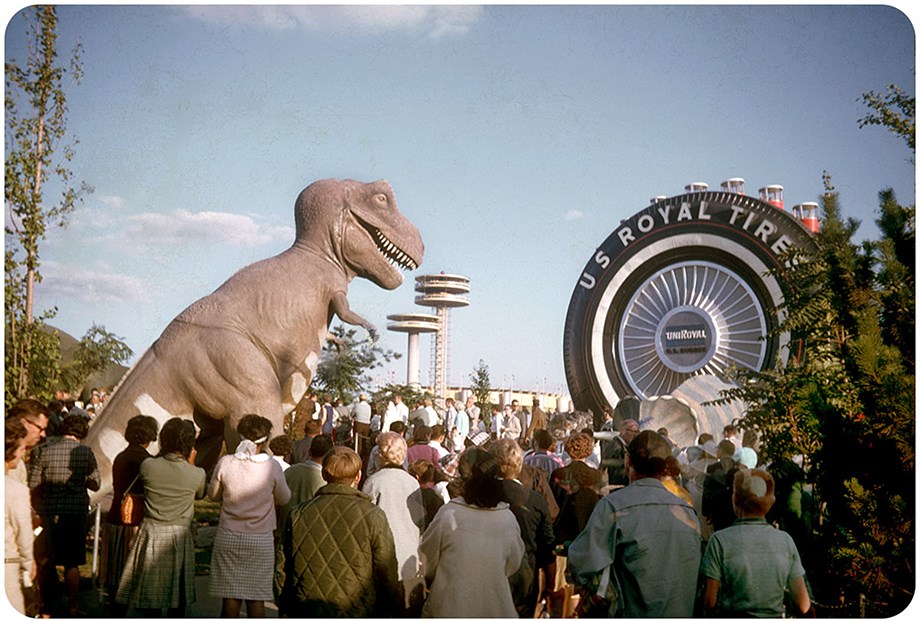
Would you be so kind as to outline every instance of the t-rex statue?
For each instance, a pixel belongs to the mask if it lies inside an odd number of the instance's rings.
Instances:
[[[124,378],[98,416],[84,442],[95,451],[104,484],[95,499],[111,490],[111,461],[127,445],[123,435],[128,420],[139,413],[155,417],[161,425],[173,415],[191,419],[199,426],[197,464],[213,468],[225,440],[230,450],[237,445],[236,424],[244,414],[258,414],[272,421],[275,433],[281,433],[284,415],[295,407],[309,387],[334,315],[347,324],[362,326],[376,339],[375,326],[348,308],[347,287],[355,276],[365,277],[384,289],[393,290],[404,281],[400,269],[416,270],[423,258],[424,246],[417,228],[399,212],[391,185],[385,180],[367,183],[350,180],[325,179],[312,183],[299,194],[294,207],[296,235],[293,245],[282,253],[244,267],[212,293],[198,300],[175,317]]]

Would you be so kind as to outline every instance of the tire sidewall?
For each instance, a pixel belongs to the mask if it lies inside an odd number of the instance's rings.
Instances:
[[[792,247],[811,252],[815,247],[813,236],[801,222],[783,210],[749,196],[724,192],[697,192],[668,198],[648,206],[620,224],[595,251],[585,266],[573,291],[565,322],[563,349],[566,376],[574,408],[598,412],[630,394],[644,398],[652,395],[636,394],[617,359],[617,339],[627,303],[639,286],[657,271],[685,261],[707,261],[737,275],[753,292],[766,320],[769,335],[781,321],[780,306],[788,283],[784,276],[784,252]],[[770,367],[785,354],[787,338],[775,334],[769,338],[759,371]]]

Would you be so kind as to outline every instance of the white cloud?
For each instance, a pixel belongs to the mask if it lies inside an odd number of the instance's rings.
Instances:
[[[99,202],[108,207],[121,210],[124,207],[125,203],[124,199],[122,197],[114,195],[96,195],[95,197]]]
[[[182,209],[178,209],[170,213],[144,213],[128,217],[127,235],[137,241],[148,240],[156,243],[174,245],[190,243],[216,243],[234,246],[255,246],[270,243],[278,239],[294,239],[293,227],[271,226],[267,227],[259,224],[252,216],[213,211],[193,212]]]
[[[572,221],[581,219],[584,215],[584,213],[578,210],[570,210],[564,214],[564,219],[567,221]]]
[[[482,14],[483,8],[475,5],[435,6],[409,5],[353,5],[321,6],[317,5],[281,6],[242,5],[236,6],[197,6],[183,7],[184,12],[196,19],[225,26],[253,26],[273,30],[287,30],[300,29],[317,32],[342,33],[362,33],[402,31],[415,31],[424,33],[433,38],[464,35]]]
[[[42,265],[42,280],[40,286],[40,293],[43,298],[61,301],[72,301],[95,304],[111,304],[121,302],[137,302],[146,300],[144,283],[137,277],[106,272],[104,266],[100,272],[78,265],[69,265],[46,260]]]

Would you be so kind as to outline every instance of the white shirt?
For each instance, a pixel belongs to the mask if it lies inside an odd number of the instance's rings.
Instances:
[[[423,408],[426,415],[422,421],[424,425],[428,427],[432,427],[440,421],[440,418],[434,408],[430,406],[426,406]]]
[[[492,431],[497,437],[501,437],[502,428],[503,420],[503,416],[502,412],[498,412],[494,414],[491,423],[492,427]]]
[[[391,427],[391,424],[397,421],[407,422],[407,418],[401,418],[398,407],[394,402],[390,401],[387,406],[383,419],[381,429],[385,431],[389,431]]]

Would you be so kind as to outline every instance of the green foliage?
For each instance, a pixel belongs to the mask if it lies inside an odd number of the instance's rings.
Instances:
[[[60,385],[66,390],[76,394],[80,392],[91,374],[106,369],[110,364],[126,362],[133,353],[131,349],[115,335],[106,331],[104,326],[98,326],[94,324],[82,338],[72,360],[64,365],[61,371]]]
[[[398,395],[402,396],[403,402],[411,409],[414,404],[419,404],[425,399],[434,399],[434,394],[427,390],[423,391],[409,384],[400,384],[390,383],[372,392],[370,396],[371,402],[378,404],[384,408],[393,395]],[[383,410],[378,409],[381,413]]]
[[[903,139],[910,150],[915,152],[915,98],[907,95],[897,85],[889,85],[885,93],[881,94],[870,91],[862,95],[861,101],[873,110],[859,121],[859,128],[868,125],[880,125],[886,127],[894,134]]]
[[[913,209],[899,206],[890,190],[880,193],[880,241],[855,244],[852,239],[859,223],[843,220],[830,178],[825,176],[824,216],[815,257],[797,257],[784,272],[788,283],[781,329],[792,334],[789,359],[775,370],[767,373],[738,372],[736,379],[740,387],[730,394],[753,404],[742,424],[761,431],[767,461],[777,461],[799,454],[805,457],[810,482],[824,511],[814,538],[823,554],[818,558],[804,559],[819,603],[864,596],[871,616],[896,614],[910,602],[914,586],[914,443],[914,252]]]
[[[9,407],[21,398],[32,396],[44,400],[50,399],[54,392],[61,367],[58,336],[47,328],[45,321],[53,316],[57,309],[52,309],[29,321],[26,320],[25,298],[25,283],[20,265],[12,257],[12,251],[7,249],[5,265],[5,327],[4,356],[5,360],[4,393],[5,406]]]
[[[470,383],[471,391],[477,406],[480,408],[480,415],[482,419],[487,425],[491,425],[491,382],[488,367],[481,358],[470,375]]]
[[[33,306],[35,286],[41,282],[39,250],[50,225],[64,226],[83,193],[92,190],[83,184],[79,189],[71,186],[72,174],[67,165],[74,155],[73,144],[65,143],[67,106],[63,84],[66,77],[79,81],[82,76],[79,47],[73,52],[69,68],[59,64],[57,54],[57,19],[54,6],[32,6],[30,24],[31,52],[23,65],[11,60],[5,63],[5,204],[8,214],[5,227],[5,403],[28,396],[44,398],[60,375],[57,337],[47,332],[46,321],[54,316],[56,308],[36,316]],[[45,184],[53,179],[63,188],[57,202],[46,201],[44,195]]]
[[[324,346],[317,369],[310,388],[317,393],[329,393],[334,399],[341,398],[345,403],[349,403],[370,384],[369,371],[400,357],[398,353],[383,349],[370,339],[359,341],[355,339],[356,329],[346,329],[340,324],[330,330],[331,338]]]

